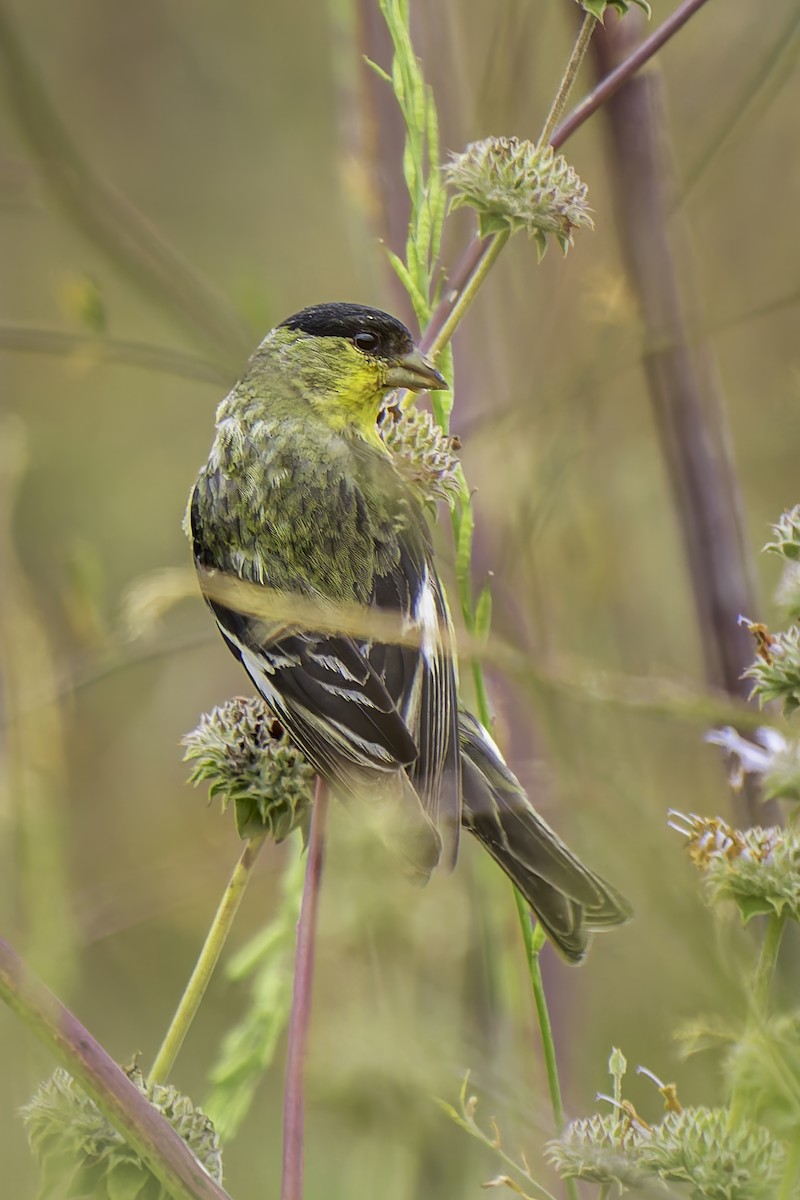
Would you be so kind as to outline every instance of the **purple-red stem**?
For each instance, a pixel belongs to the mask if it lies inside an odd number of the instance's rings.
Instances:
[[[0,997],[47,1047],[95,1102],[112,1125],[135,1150],[172,1196],[197,1200],[230,1200],[228,1194],[215,1182],[196,1158],[184,1140],[138,1089],[78,1020],[28,968],[10,945],[0,937]]]
[[[551,143],[556,151],[601,106],[663,46],[707,0],[685,0],[649,37],[645,39],[576,106],[554,132]],[[451,274],[445,294],[433,314],[421,342],[423,352],[430,350],[462,291],[487,253],[493,241],[493,237],[481,238],[476,236],[467,247]]]
[[[312,813],[307,854],[307,863],[300,915],[297,928],[292,1005],[289,1028],[284,1097],[284,1116],[281,1200],[303,1200],[305,1082],[305,1065],[312,996],[316,935],[321,881],[324,862],[328,788],[326,783],[318,776]]]

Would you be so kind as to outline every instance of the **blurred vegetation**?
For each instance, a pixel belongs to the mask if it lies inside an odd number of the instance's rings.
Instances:
[[[378,304],[414,320],[377,238],[402,254],[407,218],[399,155],[403,135],[387,86],[361,63],[362,51],[387,68],[391,51],[374,3],[271,3],[106,5],[18,2],[1,6],[0,137],[0,677],[0,927],[119,1061],[156,1051],[239,848],[232,824],[187,786],[178,742],[204,712],[245,686],[198,600],[185,600],[131,638],[119,615],[123,594],[146,573],[188,563],[181,519],[190,483],[207,452],[215,404],[264,329],[304,304],[334,298]],[[679,1084],[684,1103],[719,1104],[724,1082],[707,1054],[678,1065],[672,1032],[702,1011],[722,1028],[744,1019],[752,949],[734,914],[714,922],[667,820],[667,809],[728,814],[732,803],[717,752],[704,745],[703,658],[676,520],[641,366],[642,328],[614,234],[614,197],[601,112],[569,143],[569,158],[588,185],[596,226],[564,261],[517,238],[503,254],[454,343],[458,393],[452,420],[476,503],[476,590],[492,572],[495,633],[519,655],[514,677],[488,667],[499,740],[545,816],[636,904],[637,920],[597,944],[579,972],[543,952],[568,1115],[589,1112],[612,1045]],[[504,880],[467,845],[456,874],[416,892],[338,807],[332,815],[310,1058],[307,1196],[402,1199],[476,1195],[497,1164],[439,1113],[432,1096],[455,1098],[468,1067],[483,1107],[532,1161],[552,1129],[514,908]],[[691,327],[712,337],[729,418],[751,554],[798,493],[797,275],[786,244],[800,181],[789,147],[796,133],[798,17],[792,0],[769,7],[707,5],[661,54],[682,217],[688,221],[701,302]],[[414,38],[439,104],[443,152],[489,134],[537,135],[574,33],[572,4],[446,2],[414,9]],[[16,1111],[53,1066],[4,1011],[0,1016],[0,1149],[10,1195],[32,1195],[35,1176]],[[267,1074],[237,1140],[226,1151],[226,1187],[239,1200],[274,1190],[280,1161],[281,1064]],[[247,995],[218,974],[176,1067],[175,1084],[202,1101],[223,1034],[241,1017]],[[279,900],[284,850],[265,848],[233,936],[239,946],[265,925]],[[763,599],[754,619],[770,621],[777,568],[767,555],[756,562]],[[446,226],[444,260],[454,263],[473,228],[463,211]],[[25,89],[9,63],[10,26],[31,63]],[[602,671],[616,679],[615,702],[573,683]],[[795,943],[789,935],[776,1006],[791,995]],[[652,1084],[629,1078],[630,1100],[652,1112]],[[160,286],[143,285],[142,249],[162,273]],[[441,555],[453,565],[446,521],[441,522]]]

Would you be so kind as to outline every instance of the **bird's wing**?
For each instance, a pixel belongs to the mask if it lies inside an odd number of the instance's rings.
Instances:
[[[213,600],[209,602],[227,644],[242,663],[262,696],[319,773],[349,789],[353,785],[354,771],[394,773],[404,767],[423,808],[447,845],[447,856],[454,859],[460,822],[460,760],[457,730],[456,682],[447,609],[441,586],[431,566],[427,535],[412,527],[407,537],[399,536],[399,555],[389,568],[374,578],[370,604],[398,614],[400,632],[410,637],[412,644],[371,640],[269,624]],[[199,507],[193,497],[190,518],[196,560],[204,567],[219,566],[208,558]]]
[[[461,821],[461,791],[456,672],[454,654],[454,635],[444,592],[432,563],[426,537],[422,554],[412,555],[410,547],[403,543],[398,568],[375,580],[374,601],[381,608],[399,610],[405,626],[419,636],[419,647],[372,643],[366,649],[370,661],[384,682],[419,751],[408,772],[426,810],[443,837],[446,860],[452,866],[456,858]]]

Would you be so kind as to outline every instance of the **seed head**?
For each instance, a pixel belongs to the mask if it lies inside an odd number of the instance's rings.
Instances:
[[[41,1165],[43,1186],[40,1194],[66,1196],[79,1200],[117,1200],[120,1196],[151,1200],[169,1200],[170,1196],[136,1153],[110,1124],[97,1106],[66,1071],[59,1068],[37,1091],[22,1111],[31,1149]],[[147,1085],[138,1067],[125,1072],[137,1088],[164,1117],[187,1143],[201,1164],[219,1184],[222,1180],[222,1158],[218,1139],[211,1120],[172,1086]]]
[[[573,230],[579,227],[594,228],[587,201],[587,189],[562,155],[556,156],[551,145],[541,147],[516,138],[491,137],[471,144],[462,153],[453,155],[445,168],[447,181],[454,192],[451,207],[470,206],[477,210],[481,236],[496,232],[524,230],[535,239],[541,257],[546,250],[548,233],[554,236],[565,254],[573,240]]]
[[[237,829],[242,838],[266,831],[278,843],[306,819],[313,798],[314,772],[300,751],[293,746],[280,723],[259,698],[237,697],[203,715],[197,728],[181,739],[185,749],[184,760],[193,762],[190,779],[194,785],[208,781],[210,799],[221,796],[223,812],[230,802],[234,804]]]
[[[403,407],[392,403],[384,409],[379,418],[379,434],[392,455],[397,467],[422,494],[425,501],[434,505],[442,499],[452,506],[462,489],[460,464],[455,452],[461,447],[457,438],[445,435],[428,412],[411,406]]]
[[[786,912],[795,920],[800,919],[800,832],[791,827],[785,829],[753,827],[747,830],[736,830],[720,818],[707,818],[692,814],[686,815],[672,811],[670,825],[687,838],[687,849],[693,862],[703,874],[710,899],[714,902],[720,899],[730,899],[736,902],[745,921],[757,914]]]

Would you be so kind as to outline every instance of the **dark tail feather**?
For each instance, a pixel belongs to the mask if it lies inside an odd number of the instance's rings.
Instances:
[[[524,790],[502,758],[500,752],[474,717],[462,710],[459,717],[459,732],[462,756],[463,826],[478,838],[523,895],[549,937],[568,961],[578,963],[585,955],[590,933],[624,923],[633,913],[628,903],[618,892],[580,862],[532,807]]]

